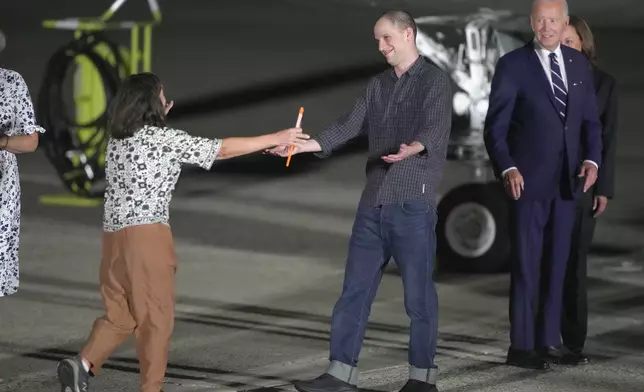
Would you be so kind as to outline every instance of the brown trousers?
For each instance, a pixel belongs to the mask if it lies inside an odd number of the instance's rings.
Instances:
[[[167,366],[169,346],[174,324],[175,290],[174,278],[176,269],[176,261],[172,235],[169,227],[160,223],[128,227],[116,232],[103,232],[102,259],[100,269],[100,289],[106,312],[104,316],[96,319],[87,343],[81,352],[81,356],[92,364],[92,373],[96,375],[111,353],[133,333],[135,340],[140,369],[140,380],[141,392],[161,392]]]

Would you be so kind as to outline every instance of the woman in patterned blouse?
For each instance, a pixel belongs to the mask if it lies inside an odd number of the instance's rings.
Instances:
[[[165,374],[170,338],[173,331],[175,296],[174,277],[176,266],[172,234],[169,225],[169,204],[183,164],[190,164],[209,169],[216,159],[226,159],[281,145],[299,145],[309,138],[298,127],[256,137],[214,139],[192,136],[183,131],[166,127],[166,116],[173,103],[166,101],[161,81],[150,72],[131,76],[123,82],[108,111],[108,127],[111,137],[107,149],[106,186],[103,226],[103,247],[99,278],[102,297],[106,311],[104,316],[96,320],[87,343],[78,356],[61,361],[58,366],[58,375],[63,390],[87,391],[90,374],[96,375],[107,358],[130,334],[134,333],[140,366],[140,387],[142,392],[160,392]]]
[[[16,155],[35,151],[38,144],[38,133],[43,133],[45,129],[35,124],[33,106],[28,88],[22,76],[16,71],[0,68],[0,297],[8,296],[17,292],[19,285],[19,240],[21,212],[21,194],[18,165]],[[0,52],[4,47],[4,37],[0,31]]]

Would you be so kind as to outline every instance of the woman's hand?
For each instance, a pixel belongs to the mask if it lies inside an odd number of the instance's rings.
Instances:
[[[295,147],[300,146],[307,141],[311,137],[307,134],[304,134],[301,128],[290,128],[283,130],[279,131],[273,134],[275,138],[275,145],[278,146],[291,146],[291,145]]]

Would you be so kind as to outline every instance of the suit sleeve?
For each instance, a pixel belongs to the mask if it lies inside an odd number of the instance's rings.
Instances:
[[[586,83],[586,90],[583,115],[582,132],[582,142],[584,144],[586,156],[582,159],[591,161],[595,163],[601,168],[602,164],[602,128],[597,111],[597,103],[596,94],[593,81],[594,81],[590,65],[588,65],[585,81]]]
[[[487,151],[496,176],[500,179],[503,171],[516,165],[510,154],[508,142],[508,134],[510,127],[518,90],[510,72],[506,57],[502,57],[497,63],[491,86],[488,111],[486,117],[484,131],[484,140]]]
[[[602,142],[603,146],[602,159],[602,166],[598,174],[598,178],[595,190],[595,195],[605,196],[612,199],[614,195],[615,167],[616,153],[617,131],[616,131],[618,119],[618,97],[616,84],[615,80],[611,78],[610,90],[607,104],[604,112],[601,117],[601,123],[603,124],[602,133]]]

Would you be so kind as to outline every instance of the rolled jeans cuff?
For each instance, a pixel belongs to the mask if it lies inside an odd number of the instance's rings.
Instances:
[[[335,360],[331,361],[326,371],[326,373],[340,380],[355,386],[357,386],[358,380],[358,371],[357,367],[353,367],[347,364]]]
[[[438,372],[438,368],[423,369],[417,368],[411,365],[410,364],[409,371],[409,377],[410,379],[428,383],[428,384],[435,385],[437,381]]]

